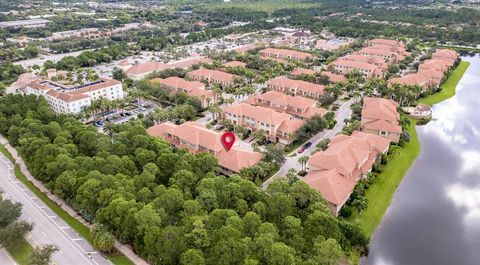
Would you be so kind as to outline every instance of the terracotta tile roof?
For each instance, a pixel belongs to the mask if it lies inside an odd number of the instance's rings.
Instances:
[[[259,51],[260,54],[267,56],[272,56],[284,58],[288,58],[304,60],[308,58],[312,58],[313,56],[312,54],[308,53],[291,50],[285,49],[270,48],[266,48]]]
[[[361,176],[370,170],[378,155],[387,151],[390,141],[382,137],[376,135],[355,131],[351,136],[339,135],[335,136],[326,150],[318,152],[311,156],[308,162],[310,172],[302,180],[311,187],[319,191],[327,201],[337,206],[342,206],[348,199],[355,186],[356,182]]]
[[[203,79],[209,79],[227,83],[233,83],[235,75],[234,75],[224,72],[216,70],[212,70],[203,68],[195,70],[194,70],[188,73],[187,72],[187,77],[195,79],[195,77],[199,77]]]
[[[304,123],[304,121],[296,119],[291,119],[287,120],[284,120],[281,124],[278,129],[278,131],[291,134],[295,133]]]
[[[353,191],[356,183],[354,179],[349,179],[345,178],[341,175],[334,169],[329,169],[331,170],[314,171],[307,174],[302,180],[303,181],[312,188],[320,192],[323,198],[327,201],[335,205],[343,205]]]
[[[377,69],[379,67],[378,66],[364,62],[358,61],[349,60],[340,58],[331,63],[334,65],[341,66],[343,66],[349,68],[364,69],[369,71],[373,71]]]
[[[379,45],[397,46],[402,47],[404,46],[402,42],[396,40],[386,39],[376,38],[378,39],[373,39],[366,42],[371,45],[376,45],[381,44]]]
[[[299,96],[294,97],[277,91],[268,91],[268,92],[250,97],[245,102],[252,105],[257,105],[266,106],[281,112],[284,112],[307,119],[315,115],[319,115],[323,116],[327,111],[326,109],[316,107],[317,101],[312,99]]]
[[[295,76],[300,75],[314,75],[316,72],[314,70],[302,68],[298,68],[290,72],[290,74]]]
[[[257,163],[263,158],[263,154],[246,150],[239,149],[239,148],[234,147],[228,151],[222,150],[216,155],[219,165],[232,171],[238,173],[241,169],[253,166]]]
[[[135,64],[126,71],[126,74],[136,75],[148,73],[155,71],[161,71],[167,69],[167,67],[162,63],[154,61],[148,61],[150,62]]]
[[[392,100],[380,98],[366,97],[363,99],[364,103],[361,115],[362,119],[361,123],[363,128],[369,128],[383,131],[401,133],[402,131],[401,126],[399,126],[400,115],[397,111],[398,104]]]
[[[367,141],[369,145],[375,149],[377,153],[384,153],[388,151],[389,146],[391,142],[389,139],[376,135],[369,133],[358,131],[354,131],[351,136],[355,138],[357,138],[362,139]]]
[[[390,83],[388,84],[410,85],[412,86],[415,85],[421,86],[422,88],[426,89],[430,88],[428,87],[433,84],[431,78],[426,75],[416,73],[412,74],[408,74],[402,77],[391,78],[388,82]]]
[[[279,77],[268,80],[267,83],[268,86],[277,87],[284,89],[285,88],[304,91],[314,94],[322,95],[324,92],[325,86],[308,82],[301,80],[295,80],[284,77]]]
[[[388,65],[386,61],[382,58],[372,56],[357,54],[352,54],[339,58],[345,60],[361,62],[366,63],[377,66],[384,70],[388,69]]]
[[[167,67],[172,69],[177,68],[186,69],[195,65],[202,63],[208,64],[212,62],[213,61],[207,58],[189,58],[187,59],[171,62],[166,64]]]
[[[263,158],[263,154],[246,150],[243,150],[237,147],[233,147],[230,151],[226,151],[221,143],[221,133],[205,128],[201,124],[193,122],[187,122],[180,125],[176,125],[170,122],[166,122],[159,125],[153,126],[147,129],[147,133],[152,136],[161,137],[180,148],[186,147],[194,153],[206,151],[198,148],[194,149],[190,146],[181,145],[181,141],[186,141],[197,146],[199,145],[209,149],[217,159],[219,165],[234,172],[239,172],[243,168],[252,166],[258,162]],[[169,134],[176,138],[170,138],[166,135]]]
[[[57,98],[65,102],[72,102],[85,99],[85,98],[89,98],[89,96],[85,94],[79,94],[65,93],[57,91],[53,89],[50,89],[46,94],[53,97]]]
[[[164,79],[158,78],[152,79],[152,81],[161,83],[162,84],[172,89],[176,90],[180,89],[181,90],[189,91],[197,89],[205,89],[205,84],[201,82],[197,81],[190,81],[177,77],[169,77]]]
[[[32,82],[41,78],[37,76],[31,72],[27,72],[20,75],[19,75],[18,79],[10,86],[18,88],[23,87]]]
[[[339,74],[335,74],[331,72],[327,71],[323,71],[322,73],[321,71],[321,75],[327,76],[330,82],[335,83],[342,82],[346,82],[347,80],[348,79],[344,76]]]
[[[398,105],[395,101],[387,99],[381,98],[367,97],[363,97],[363,107],[361,115],[366,118],[377,119],[382,119],[392,121],[397,121],[401,118],[397,111]]]
[[[232,61],[228,62],[222,65],[225,67],[239,67],[244,68],[248,65],[247,64],[239,61]]]
[[[82,88],[77,89],[70,92],[68,93],[75,94],[80,94],[94,91],[102,89],[108,87],[116,85],[120,85],[123,83],[121,82],[113,79],[101,78],[99,81],[101,82],[94,82],[90,85],[85,86]]]
[[[254,106],[244,103],[240,103],[240,104],[228,106],[223,109],[223,112],[228,113],[234,114],[238,116],[243,116],[253,118],[255,121],[277,126],[277,125],[281,125],[282,122],[291,118],[290,114],[280,113],[272,109],[259,106]]]
[[[66,86],[58,84],[52,81],[48,81],[36,80],[28,84],[28,86],[34,89],[39,90],[47,91],[47,94],[51,96],[62,100],[63,101],[70,102],[90,97],[86,93],[106,88],[112,86],[116,85],[121,84],[121,82],[113,79],[102,78],[96,82],[88,83],[82,86],[84,87],[74,86]],[[64,88],[66,91],[58,91],[57,88]],[[69,91],[66,89],[71,89]]]

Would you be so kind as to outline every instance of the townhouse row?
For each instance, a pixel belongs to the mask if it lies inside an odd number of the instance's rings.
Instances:
[[[426,60],[418,66],[418,71],[415,73],[408,74],[402,77],[391,78],[388,82],[391,85],[395,84],[402,85],[416,85],[421,87],[425,91],[433,90],[439,87],[442,81],[444,75],[449,69],[455,65],[458,60],[459,56],[457,52],[447,49],[437,49],[432,55],[431,59]]]
[[[366,78],[380,78],[384,77],[390,64],[400,62],[411,54],[406,51],[403,43],[395,40],[379,39],[374,39],[366,42],[364,48],[351,54],[338,58],[329,65],[337,72],[344,75],[354,70],[358,71]]]
[[[308,174],[302,180],[312,188],[320,192],[322,196],[327,202],[332,214],[338,215],[342,207],[348,200],[357,182],[362,179],[366,178],[376,161],[378,161],[381,155],[387,153],[389,148],[390,143],[399,141],[402,129],[399,123],[400,116],[397,111],[398,105],[393,101],[389,99],[365,97],[363,103],[361,126],[361,131],[354,131],[351,136],[341,134],[334,137],[326,150],[318,152],[311,156],[307,163]]]

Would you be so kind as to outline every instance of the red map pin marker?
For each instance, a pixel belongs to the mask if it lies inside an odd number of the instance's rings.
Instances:
[[[227,151],[229,151],[232,147],[235,141],[235,135],[231,132],[225,132],[221,137],[221,139],[222,143]]]

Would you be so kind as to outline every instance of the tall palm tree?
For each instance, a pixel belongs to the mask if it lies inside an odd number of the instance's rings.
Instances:
[[[221,112],[221,109],[219,105],[217,104],[213,104],[209,106],[208,109],[212,114],[213,121],[214,120],[218,119],[216,115]]]
[[[301,165],[302,171],[305,171],[306,169],[306,165],[309,159],[309,157],[307,156],[303,156],[298,159],[300,160],[298,160]]]

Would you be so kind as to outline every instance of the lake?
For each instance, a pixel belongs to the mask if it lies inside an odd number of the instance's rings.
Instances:
[[[361,265],[468,265],[480,264],[480,93],[480,56],[461,58],[472,63],[457,86],[457,95],[434,106],[432,121],[425,126],[416,126],[421,146],[421,153],[401,182],[383,219],[372,237],[369,256],[361,259]]]

